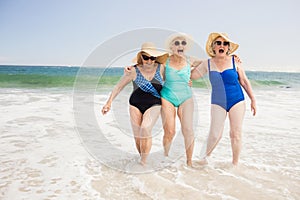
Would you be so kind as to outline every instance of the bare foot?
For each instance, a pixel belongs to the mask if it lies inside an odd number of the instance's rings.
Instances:
[[[143,166],[147,165],[146,164],[146,161],[140,160],[140,164]]]
[[[188,167],[192,167],[192,160],[187,160],[187,165]]]
[[[202,165],[207,165],[208,163],[207,159],[205,158],[202,159],[198,161],[197,160],[197,164]]]
[[[170,144],[168,145],[164,144],[164,155],[167,157],[169,153],[170,148]]]

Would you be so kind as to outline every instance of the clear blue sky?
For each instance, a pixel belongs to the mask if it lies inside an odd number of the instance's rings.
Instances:
[[[183,1],[170,0],[166,1],[160,0],[145,1],[137,0],[53,0],[0,0],[0,64],[49,65],[71,65],[80,66],[94,49],[106,40],[124,32],[147,27],[153,27],[174,30],[189,33],[199,45],[204,47],[208,34],[215,31],[227,32],[233,40],[239,43],[240,47],[237,53],[243,61],[245,68],[251,70],[300,71],[299,49],[300,43],[300,28],[299,23],[300,15],[299,11],[300,5],[299,0],[253,0],[249,1],[233,0],[217,0],[213,1],[189,0]]]

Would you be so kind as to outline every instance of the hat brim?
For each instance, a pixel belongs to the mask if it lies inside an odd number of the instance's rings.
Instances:
[[[170,48],[174,40],[178,38],[183,38],[185,39],[187,43],[186,46],[186,50],[192,49],[191,48],[193,41],[192,37],[189,35],[185,33],[175,33],[171,34],[166,40],[165,43],[165,47],[169,52],[170,50]]]
[[[229,54],[231,54],[237,50],[239,46],[238,44],[228,38],[227,34],[223,33],[219,33],[215,32],[214,33],[210,33],[210,34],[207,41],[206,46],[206,50],[207,54],[211,57],[214,57],[215,55],[215,54],[213,51],[212,46],[213,42],[217,39],[215,38],[222,37],[226,42],[227,40],[230,44],[230,47]]]

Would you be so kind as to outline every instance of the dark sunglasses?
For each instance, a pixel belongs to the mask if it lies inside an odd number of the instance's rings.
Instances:
[[[187,42],[185,41],[181,41],[181,45],[183,46],[187,45]],[[180,42],[178,41],[176,41],[174,42],[175,46],[179,46],[180,44]]]
[[[156,57],[152,56],[148,57],[150,56],[144,55],[142,53],[142,56],[143,60],[148,61],[150,59],[152,61],[156,60]]]
[[[219,46],[222,44],[222,41],[216,41],[213,43]],[[224,41],[223,44],[223,46],[229,46],[230,43],[228,41]]]

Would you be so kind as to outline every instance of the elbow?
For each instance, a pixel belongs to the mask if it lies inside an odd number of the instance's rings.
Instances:
[[[240,85],[244,88],[247,88],[247,83],[243,81],[240,81]]]
[[[249,80],[245,79],[243,79],[239,80],[240,83],[243,88],[248,88],[250,84]]]

